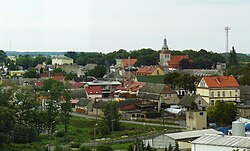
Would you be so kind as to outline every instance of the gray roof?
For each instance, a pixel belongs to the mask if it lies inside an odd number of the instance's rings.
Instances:
[[[221,146],[234,147],[238,147],[250,149],[250,137],[232,136],[213,135],[205,135],[193,141],[192,144],[197,144],[212,145]]]
[[[85,98],[81,98],[76,104],[76,105],[81,106],[86,106],[92,101],[89,99]]]
[[[140,98],[154,100],[158,100],[160,99],[160,95],[163,94],[171,94],[176,93],[175,91],[168,86],[164,84],[147,83],[146,83],[143,88],[139,91],[138,97]]]
[[[197,104],[198,106],[198,102],[195,102],[199,97],[200,98],[202,102],[202,107],[207,107],[208,105],[208,104],[200,95],[196,95],[192,94],[193,95],[188,94],[186,95],[180,100],[179,105],[181,105],[187,107],[191,107],[193,101],[194,102]]]
[[[165,136],[167,136],[175,140],[183,140],[187,139],[196,138],[203,136],[206,134],[218,134],[218,131],[217,131],[213,129],[202,129],[204,130],[199,130],[189,131],[183,132],[173,133],[165,134]]]

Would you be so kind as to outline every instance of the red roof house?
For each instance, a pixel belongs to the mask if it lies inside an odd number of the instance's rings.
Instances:
[[[221,88],[230,87],[234,87],[238,88],[239,86],[238,82],[237,81],[234,77],[235,76],[209,76],[207,77],[203,77],[203,79],[209,88]]]
[[[141,68],[136,71],[136,75],[143,75],[141,76],[148,75],[163,75],[164,73],[164,69],[162,67],[158,66],[145,66]]]
[[[102,91],[100,87],[98,86],[87,86],[89,87],[85,87],[86,95],[87,93],[87,98],[92,99],[98,98],[102,98]]]
[[[77,89],[81,88],[86,84],[83,82],[77,82],[73,83],[72,87],[73,89]]]
[[[123,59],[122,61],[123,67],[128,67],[130,64],[131,67],[134,66],[137,61],[137,59]]]
[[[65,77],[66,76],[60,75],[53,75],[51,78],[55,80],[64,81]]]

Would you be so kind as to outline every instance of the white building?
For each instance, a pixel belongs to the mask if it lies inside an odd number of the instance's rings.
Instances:
[[[234,136],[213,135],[206,135],[197,139],[192,142],[192,151],[231,151],[235,150],[240,151],[246,151],[250,149],[250,137]]]
[[[66,56],[56,56],[52,57],[52,65],[58,65],[69,64],[73,64],[73,59]]]
[[[183,150],[191,149],[191,144],[190,142],[206,134],[218,134],[218,131],[217,131],[213,129],[206,129],[202,130],[188,131],[184,132],[170,133],[160,135],[151,139],[149,139],[143,140],[143,143],[147,146],[148,144],[154,148],[161,148],[163,149],[168,147],[170,143],[173,146],[175,146],[175,142],[177,141],[179,145],[179,148]],[[199,151],[203,151],[201,150],[196,150]]]

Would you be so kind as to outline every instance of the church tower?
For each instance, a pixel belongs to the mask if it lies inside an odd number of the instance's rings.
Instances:
[[[171,57],[171,55],[167,45],[167,40],[165,36],[162,49],[160,53],[160,61],[159,65],[165,67],[169,66],[168,65],[168,61],[170,61]]]

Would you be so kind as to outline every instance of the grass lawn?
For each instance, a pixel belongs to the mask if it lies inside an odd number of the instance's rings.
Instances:
[[[146,126],[134,124],[128,124],[122,123],[123,130],[114,132],[111,135],[103,136],[102,137],[100,133],[98,133],[98,126],[101,126],[102,124],[100,120],[98,121],[91,119],[89,119],[78,117],[73,116],[70,121],[69,127],[68,129],[68,133],[61,137],[56,137],[56,135],[49,136],[45,134],[39,136],[37,141],[32,143],[26,144],[12,144],[11,148],[15,148],[16,150],[39,151],[44,149],[44,148],[47,144],[56,145],[69,145],[71,141],[72,142],[76,142],[81,144],[91,142],[92,139],[93,141],[95,123],[98,123],[97,129],[96,138],[102,138],[104,137],[112,139],[120,139],[124,137],[128,138],[136,136],[139,136],[148,133],[155,133],[163,130],[164,128],[163,127],[151,126]],[[131,143],[126,143],[122,144],[117,144],[111,145],[112,148],[117,149],[127,149],[128,147]],[[61,125],[57,125],[57,130],[62,132],[65,128]]]

